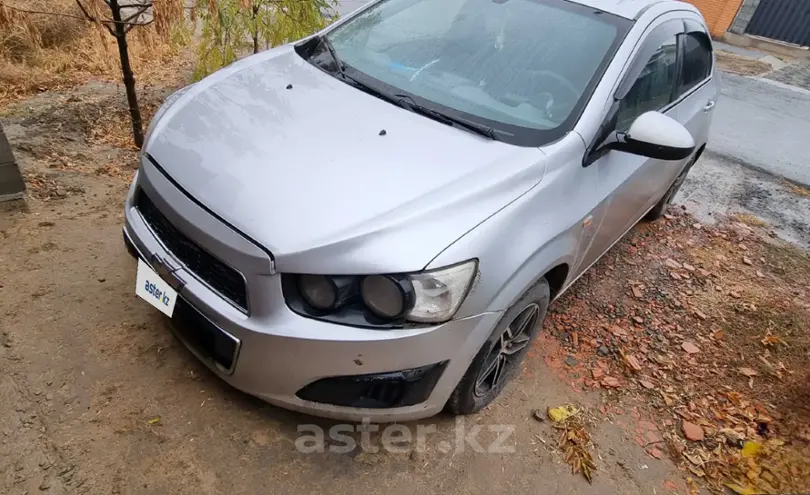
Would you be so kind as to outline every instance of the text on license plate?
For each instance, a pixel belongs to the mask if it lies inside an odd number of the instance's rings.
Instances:
[[[139,259],[137,271],[136,294],[170,317],[172,316],[176,302],[177,292],[145,263],[143,260]]]

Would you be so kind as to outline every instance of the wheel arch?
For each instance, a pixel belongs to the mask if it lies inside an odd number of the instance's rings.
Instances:
[[[560,263],[549,270],[542,276],[548,281],[552,301],[560,294],[561,290],[565,287],[565,283],[568,278],[570,268],[568,263]]]

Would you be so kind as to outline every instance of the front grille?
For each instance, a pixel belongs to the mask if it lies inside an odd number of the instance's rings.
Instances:
[[[244,280],[241,274],[212,255],[192,241],[175,227],[157,208],[141,188],[136,195],[136,206],[146,222],[166,248],[189,270],[222,296],[243,310],[247,312],[247,294]]]

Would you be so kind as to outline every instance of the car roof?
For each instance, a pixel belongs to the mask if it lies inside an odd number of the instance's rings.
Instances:
[[[573,2],[606,11],[628,19],[635,19],[645,10],[652,5],[667,2],[667,0],[568,0]],[[671,1],[667,3],[675,3]]]

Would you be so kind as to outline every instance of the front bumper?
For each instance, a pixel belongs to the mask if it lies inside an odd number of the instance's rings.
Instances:
[[[181,298],[213,325],[239,341],[238,352],[229,370],[217,364],[209,352],[204,352],[181,332],[176,332],[189,349],[220,377],[236,388],[278,406],[318,416],[354,421],[366,419],[377,422],[409,420],[431,416],[439,412],[502,314],[486,313],[427,328],[392,330],[374,330],[333,324],[298,316],[286,306],[282,294],[280,275],[264,269],[259,253],[244,245],[244,238],[234,231],[215,237],[215,241],[188,228],[186,232],[213,254],[230,263],[251,256],[253,270],[244,274],[247,282],[250,306],[249,315],[234,307],[191,273],[167,250],[144,221],[133,202],[134,192],[141,186],[153,196],[164,214],[182,229],[185,221],[200,228],[213,220],[211,215],[177,189],[156,169],[144,166],[134,181],[126,202],[124,236],[130,252],[148,262],[153,254],[171,259],[180,267],[177,274],[187,282],[180,292]],[[302,399],[302,390],[310,390],[329,378],[392,373],[407,370],[431,369],[440,366],[425,400],[419,403],[389,408],[336,405]],[[222,234],[227,227],[220,222],[216,229]]]

